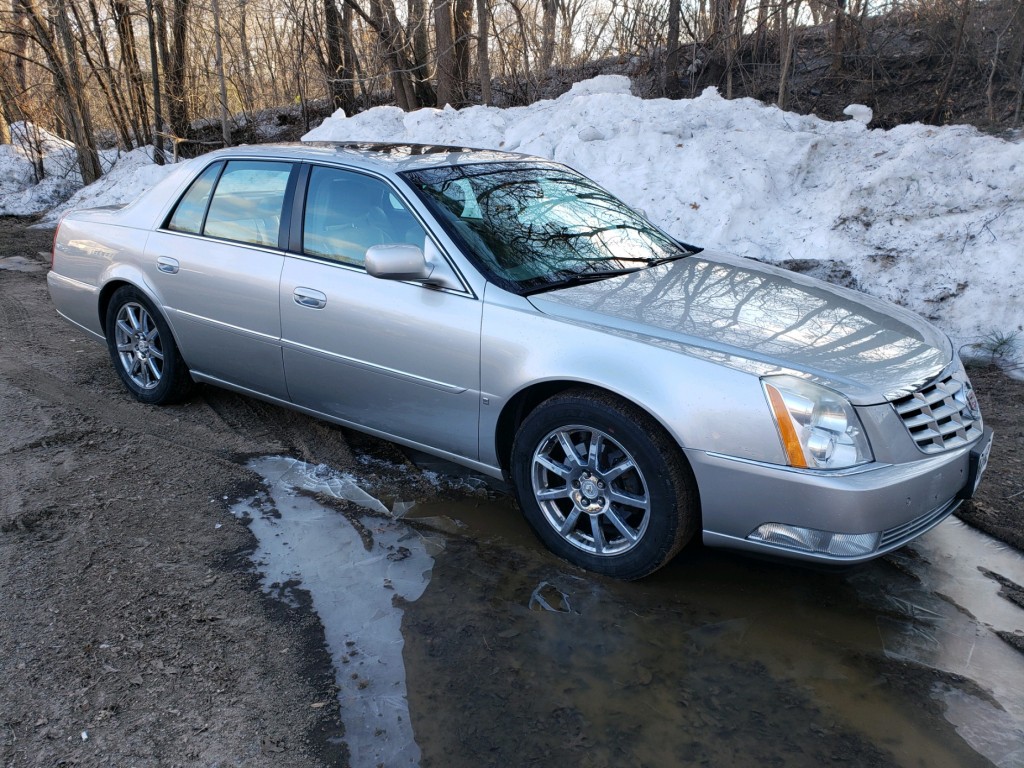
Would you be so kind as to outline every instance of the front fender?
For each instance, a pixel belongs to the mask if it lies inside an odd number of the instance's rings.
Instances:
[[[769,463],[785,463],[785,456],[757,375],[687,354],[681,345],[652,341],[645,337],[545,315],[523,298],[488,288],[482,323],[481,389],[484,401],[481,411],[481,461],[497,464],[500,414],[517,395],[533,385],[555,382],[579,383],[602,388],[636,404],[658,421],[682,448],[711,452]]]

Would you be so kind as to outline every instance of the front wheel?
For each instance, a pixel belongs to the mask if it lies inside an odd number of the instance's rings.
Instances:
[[[133,286],[123,286],[113,293],[106,315],[106,332],[108,348],[115,370],[133,396],[141,402],[162,405],[181,401],[192,391],[193,383],[187,368],[179,353],[168,325],[146,296]]]
[[[589,570],[624,579],[638,579],[664,566],[692,537],[700,521],[694,477],[680,450],[663,428],[642,410],[621,399],[605,393],[575,390],[553,397],[536,408],[522,423],[513,445],[511,475],[521,510],[539,537],[556,555]]]

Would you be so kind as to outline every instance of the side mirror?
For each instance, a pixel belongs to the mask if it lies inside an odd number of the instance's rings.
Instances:
[[[419,282],[430,286],[458,290],[464,289],[461,282],[430,240],[428,239],[430,246],[430,257],[425,256],[423,250],[416,245],[396,243],[372,246],[366,251],[365,266],[367,273],[380,279]]]
[[[365,268],[369,274],[380,279],[395,280],[424,281],[429,277],[431,269],[426,262],[423,252],[418,246],[406,244],[384,244],[372,246],[365,253]]]

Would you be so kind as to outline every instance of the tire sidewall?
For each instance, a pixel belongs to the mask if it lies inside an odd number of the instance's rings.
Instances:
[[[673,474],[658,446],[641,424],[620,411],[584,397],[554,399],[541,405],[525,419],[514,441],[510,473],[521,510],[542,542],[560,557],[586,569],[619,578],[634,579],[648,574],[664,564],[677,548],[687,500],[673,481]],[[548,522],[534,495],[532,477],[532,458],[537,447],[553,431],[572,424],[597,429],[609,435],[631,454],[645,480],[651,504],[651,512],[647,527],[638,543],[628,551],[617,555],[600,556],[585,552],[564,539]]]
[[[181,376],[184,365],[177,350],[177,346],[168,324],[145,294],[133,286],[123,286],[114,293],[107,307],[105,328],[108,351],[117,374],[131,394],[141,402],[149,404],[163,404],[176,401],[178,393],[176,385]],[[125,369],[117,350],[115,328],[118,314],[123,306],[129,303],[140,304],[150,316],[157,328],[164,357],[160,383],[152,389],[144,389],[136,384]]]

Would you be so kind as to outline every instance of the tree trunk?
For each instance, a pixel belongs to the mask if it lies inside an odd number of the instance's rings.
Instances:
[[[971,9],[971,0],[963,0],[960,18],[954,44],[953,57],[943,81],[929,121],[934,124],[938,122],[939,117],[945,105],[956,68],[959,64],[965,28]]]
[[[100,19],[97,7],[94,0],[88,0],[90,20],[103,66],[98,66],[92,59],[90,48],[83,33],[80,43],[82,53],[104,95],[111,112],[114,126],[120,137],[121,143],[127,150],[137,145],[131,134],[131,124],[128,107],[125,103],[121,87],[114,77],[114,69],[109,56],[107,42]],[[70,6],[78,28],[84,33],[86,24],[73,0]]]
[[[15,78],[12,71],[0,68],[0,144],[12,144],[12,138],[9,127],[12,123],[24,119],[15,92],[14,82]]]
[[[111,9],[117,31],[122,64],[126,72],[128,80],[129,106],[138,146],[145,145],[151,141],[151,135],[148,129],[147,104],[143,80],[129,8],[126,0],[112,0]]]
[[[765,46],[768,24],[768,13],[770,0],[759,0],[756,26],[754,31],[753,48],[753,55],[756,60],[760,61],[764,61],[766,57]]]
[[[214,26],[215,48],[215,64],[218,76],[220,95],[220,113],[223,141],[226,146],[231,146],[231,133],[228,116],[228,100],[223,61],[223,52],[220,22],[220,12],[218,0],[212,0],[212,9]]]
[[[77,58],[77,50],[71,31],[65,0],[51,0],[49,19],[45,19],[32,0],[22,0],[22,5],[35,33],[35,38],[46,56],[55,84],[58,108],[62,114],[66,129],[76,149],[81,176],[84,184],[89,184],[101,177],[102,172],[95,143],[90,112],[84,97],[82,80]],[[51,34],[51,28],[60,39],[55,39]]]
[[[393,0],[370,0],[371,15],[367,19],[377,32],[383,51],[383,58],[389,69],[397,104],[405,111],[412,111],[420,106],[411,79],[411,64],[403,52],[405,48],[401,27],[398,23]],[[359,10],[355,5],[354,10]]]
[[[411,53],[412,65],[411,76],[418,103],[423,104],[434,104],[436,96],[430,81],[428,20],[426,11],[425,0],[407,0],[407,12],[408,20],[406,30],[406,37],[411,41]]]
[[[353,39],[353,10],[351,4],[344,2],[342,10],[342,75],[345,85],[343,97],[347,105],[346,109],[354,112],[356,108],[355,84],[357,79],[358,65]]]
[[[670,98],[679,98],[681,89],[678,74],[680,44],[679,46],[681,5],[680,0],[669,0],[668,13],[668,30],[667,47],[665,63],[665,71],[663,75],[663,93]]]
[[[240,92],[244,110],[249,111],[253,110],[255,105],[254,98],[253,72],[250,42],[248,36],[248,0],[239,0],[239,22],[238,27],[242,69],[242,80]]]
[[[165,161],[164,149],[162,104],[159,77],[158,36],[158,27],[155,11],[155,6],[153,0],[145,0],[146,4],[150,57],[154,126],[152,137],[152,142],[154,149],[154,162],[158,165],[163,165]]]
[[[454,57],[456,77],[456,97],[458,101],[457,107],[466,104],[467,87],[471,77],[471,44],[473,32],[474,0],[454,0],[453,11],[454,51]]]
[[[14,55],[13,64],[15,79],[19,93],[24,93],[27,89],[27,84],[25,64],[25,58],[27,50],[28,39],[25,28],[28,18],[26,9],[22,5],[21,0],[12,0],[12,24],[11,29]]]
[[[544,77],[552,65],[554,53],[557,12],[557,0],[541,0],[542,14],[541,43],[540,57],[538,67],[540,77]]]
[[[833,74],[837,74],[842,71],[843,67],[844,54],[846,53],[846,35],[845,28],[847,21],[846,15],[845,0],[836,0],[836,3],[833,27],[832,63],[831,67]]]
[[[436,50],[436,105],[440,108],[448,104],[458,107],[457,74],[454,46],[454,33],[451,0],[433,0],[433,9]]]
[[[344,62],[342,50],[342,41],[344,37],[341,15],[338,10],[335,0],[324,0],[325,29],[327,56],[325,71],[325,76],[332,104],[332,109],[348,108],[344,77]]]
[[[781,0],[780,15],[780,71],[777,104],[780,109],[785,109],[789,75],[794,51],[795,30],[793,28],[798,17],[801,0],[794,0],[792,7],[792,22],[789,16],[789,0]]]
[[[172,14],[169,19],[162,0],[153,0],[153,6],[156,13],[157,34],[164,74],[164,85],[167,102],[168,121],[171,133],[180,141],[188,138],[190,131],[186,89],[187,59],[186,44],[187,40],[189,0],[171,0]]]
[[[726,59],[727,81],[726,99],[733,99],[733,86],[737,57],[737,52],[742,42],[744,21],[746,6],[746,0],[736,0],[735,9],[735,14],[727,28],[727,54]]]
[[[521,7],[515,0],[508,0],[509,4],[512,8],[516,16],[519,28],[521,53],[524,70],[524,79],[525,87],[524,98],[527,103],[530,99],[530,88],[532,79],[529,55],[529,34],[525,16]]]
[[[488,0],[476,0],[477,18],[477,61],[481,92],[481,100],[484,105],[488,105],[492,103],[490,62],[489,57],[489,32],[490,26],[489,21]]]

